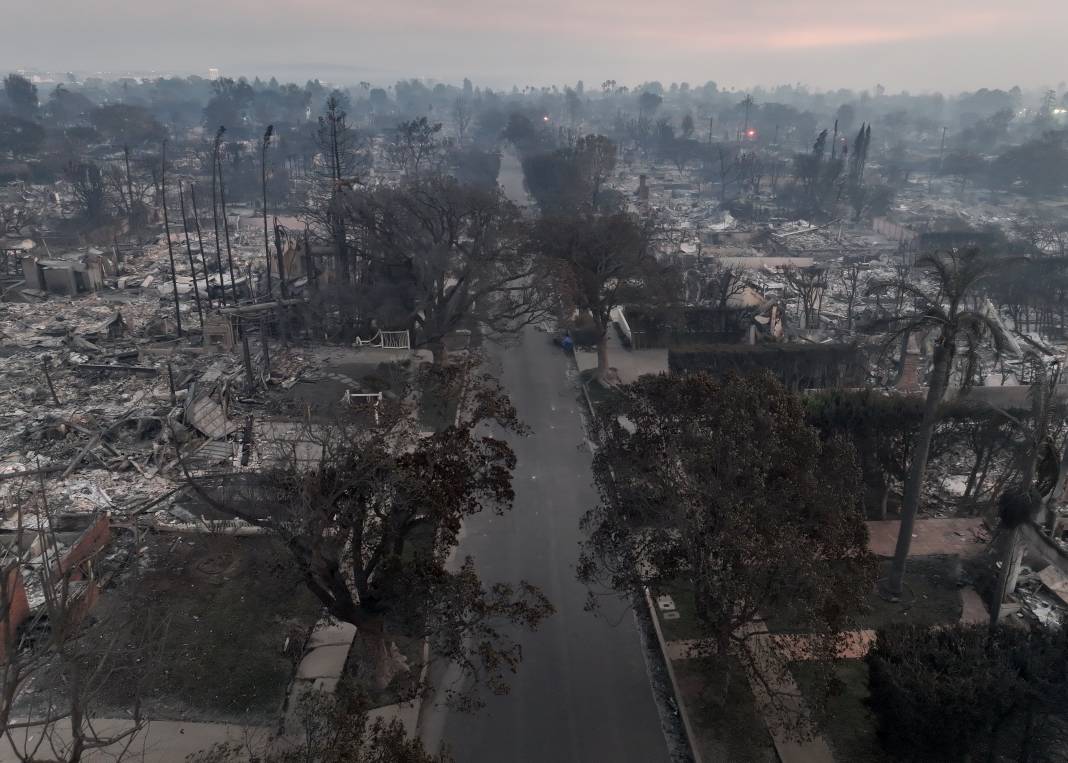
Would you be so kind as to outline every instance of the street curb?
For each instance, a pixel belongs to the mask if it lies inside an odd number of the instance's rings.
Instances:
[[[650,614],[660,650],[663,656],[665,664],[682,720],[691,754],[695,763],[702,763],[701,755],[694,742],[696,736],[691,723],[688,710],[682,699],[672,661],[668,655],[666,643],[655,607],[648,589],[643,587],[643,596]]]
[[[695,743],[696,736],[693,729],[688,710],[682,699],[676,675],[670,658],[667,653],[666,645],[656,609],[648,589],[642,588],[642,594],[656,635],[657,641],[667,672],[676,704],[678,708],[682,721],[690,754],[695,763],[702,763],[702,759]],[[590,416],[590,436],[596,435],[596,413],[591,399],[588,392],[588,385],[582,381],[580,374],[579,382]]]

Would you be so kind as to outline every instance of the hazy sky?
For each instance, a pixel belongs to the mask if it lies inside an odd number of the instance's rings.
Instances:
[[[953,90],[994,87],[1054,85],[1068,78],[1068,0],[666,0],[381,0],[372,3],[355,0],[187,0],[163,3],[158,0],[0,0],[0,69],[36,68],[85,72],[137,70],[205,74],[209,66],[219,67],[224,74],[303,79],[313,76],[344,83],[390,83],[400,77],[431,77],[452,82],[469,75],[475,82],[500,86],[586,81],[588,88],[608,79],[631,84],[650,79],[699,83],[711,79],[728,86],[803,82],[815,87],[871,87],[878,81],[891,90]]]

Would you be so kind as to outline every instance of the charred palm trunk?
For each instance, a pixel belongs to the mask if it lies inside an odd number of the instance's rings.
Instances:
[[[903,581],[916,517],[918,512],[930,449],[938,419],[938,410],[947,391],[954,353],[951,337],[942,337],[935,346],[931,378],[920,428],[917,433],[904,492],[899,533],[887,586],[888,592],[896,598],[903,592]]]

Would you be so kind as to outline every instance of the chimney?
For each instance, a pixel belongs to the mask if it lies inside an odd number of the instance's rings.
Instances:
[[[640,201],[647,201],[649,197],[649,189],[647,185],[647,178],[646,174],[640,174],[639,179],[639,186],[637,194]]]

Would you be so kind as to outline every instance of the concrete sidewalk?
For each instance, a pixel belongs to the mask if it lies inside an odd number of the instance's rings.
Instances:
[[[943,518],[917,519],[913,529],[913,536],[908,556],[958,555],[963,558],[975,556],[984,552],[988,547],[989,535],[981,518]],[[893,557],[900,526],[900,520],[878,520],[865,522],[869,533],[869,548],[876,555],[882,557]]]
[[[668,351],[665,347],[643,350],[629,350],[622,345],[614,328],[610,328],[608,334],[608,365],[616,370],[621,383],[632,383],[645,374],[668,373]],[[576,349],[574,353],[575,359],[580,372],[592,370],[597,367],[597,351]]]

